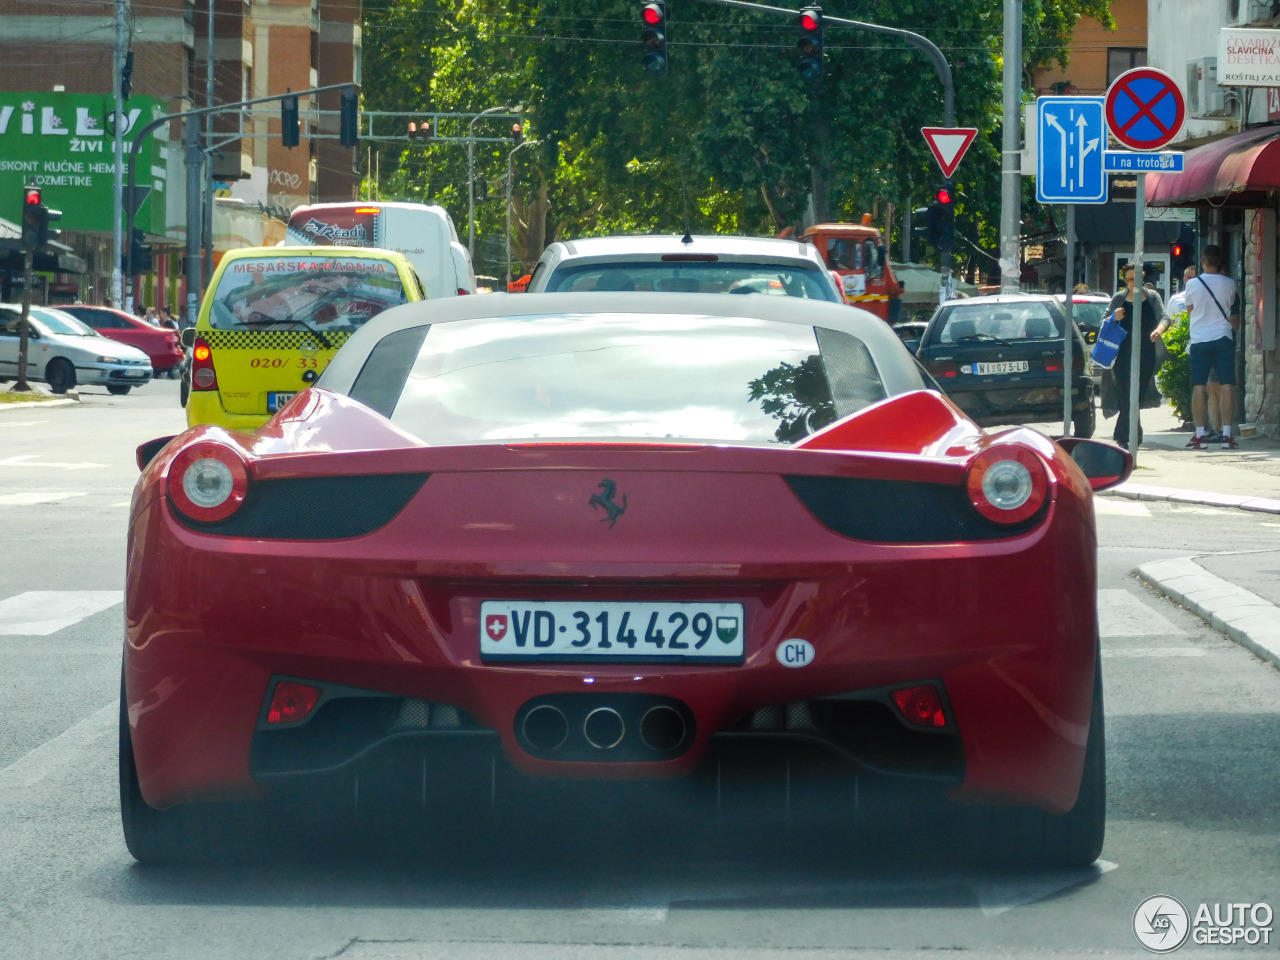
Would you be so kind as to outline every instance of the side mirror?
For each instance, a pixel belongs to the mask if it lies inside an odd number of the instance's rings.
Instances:
[[[196,335],[196,329],[193,327],[189,327],[182,330],[180,334],[180,339],[182,346],[189,349],[193,347]]]
[[[1133,465],[1132,458],[1128,451],[1116,445],[1096,440],[1068,437],[1057,442],[1067,452],[1088,478],[1091,486],[1095,491],[1108,489],[1119,485],[1130,477]]]
[[[136,448],[136,460],[140,470],[144,470],[147,466],[164,447],[176,437],[168,436],[147,441]]]

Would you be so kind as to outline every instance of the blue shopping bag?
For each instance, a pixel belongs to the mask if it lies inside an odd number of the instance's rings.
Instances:
[[[1121,346],[1126,338],[1127,334],[1112,312],[1102,323],[1091,352],[1091,358],[1094,364],[1105,369],[1111,369],[1114,365]]]

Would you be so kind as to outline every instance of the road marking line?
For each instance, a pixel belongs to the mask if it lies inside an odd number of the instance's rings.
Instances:
[[[123,507],[127,507],[131,506],[132,500],[126,500],[110,504],[109,506],[115,508]]]
[[[84,766],[81,755],[87,747],[96,746],[98,741],[118,723],[119,703],[113,701],[0,770],[0,791],[16,786],[29,787],[42,780],[59,769],[74,763],[78,767]]]
[[[1186,635],[1186,631],[1176,625],[1162,614],[1125,589],[1099,589],[1098,594],[1099,631],[1102,637],[1159,636],[1165,637]]]
[[[1191,647],[1137,647],[1133,648],[1123,648],[1103,649],[1102,654],[1103,658],[1129,659],[1142,658],[1193,658],[1207,656],[1207,652],[1202,649]]]
[[[1115,499],[1094,498],[1094,509],[1096,514],[1103,515],[1134,516],[1148,518],[1152,516],[1150,509],[1145,503],[1138,501]]]
[[[0,495],[0,506],[13,505],[24,506],[55,502],[75,497],[81,497],[87,495],[83,492],[67,492],[59,493],[49,492],[47,493],[23,493]]]
[[[0,460],[0,467],[9,466],[43,468],[56,468],[70,470],[76,470],[98,468],[105,468],[105,464],[86,461],[76,463],[49,461],[38,461],[37,455],[20,455]]]
[[[0,636],[46,636],[121,603],[123,599],[123,591],[31,591],[0,601]]]

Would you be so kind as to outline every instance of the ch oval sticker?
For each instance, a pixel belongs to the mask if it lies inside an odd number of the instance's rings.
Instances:
[[[781,641],[776,650],[776,656],[779,663],[790,668],[796,668],[808,666],[815,659],[815,650],[812,644],[806,640],[797,638]]]

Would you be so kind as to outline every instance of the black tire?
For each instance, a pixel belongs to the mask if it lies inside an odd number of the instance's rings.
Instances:
[[[1074,411],[1072,421],[1072,436],[1086,440],[1092,438],[1096,429],[1096,407],[1091,396],[1086,409]]]
[[[182,809],[159,810],[148,805],[142,796],[132,747],[123,677],[122,673],[120,704],[119,735],[119,784],[123,832],[126,845],[131,855],[140,863],[150,865],[182,862],[190,856],[188,831],[184,830]]]
[[[53,394],[63,394],[76,385],[76,378],[74,366],[64,358],[59,357],[54,359],[46,366],[45,379]]]
[[[108,385],[107,388],[108,392],[112,395],[119,396],[127,395],[131,389],[131,385]]]
[[[1001,864],[1039,868],[1081,867],[1091,865],[1100,855],[1105,835],[1106,793],[1105,732],[1100,661],[1096,669],[1089,731],[1079,794],[1075,806],[1065,814],[1053,815],[1038,809],[984,807],[979,814],[976,834],[982,844],[978,859]]]

